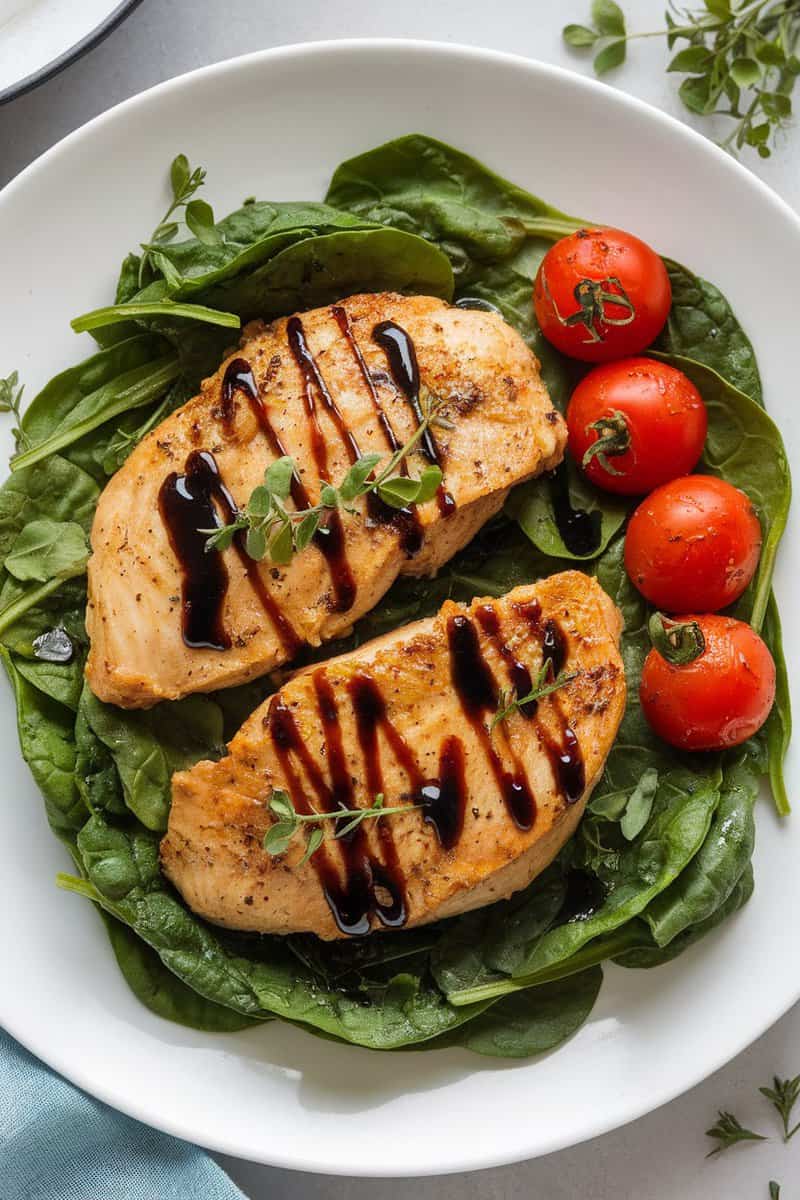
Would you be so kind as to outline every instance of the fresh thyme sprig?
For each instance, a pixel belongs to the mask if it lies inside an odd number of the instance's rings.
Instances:
[[[179,286],[181,278],[161,248],[175,237],[180,226],[172,217],[182,208],[184,221],[192,233],[205,245],[218,245],[223,241],[222,236],[215,226],[212,207],[205,201],[192,198],[203,185],[206,177],[205,169],[198,167],[192,169],[186,156],[180,153],[172,162],[170,168],[170,183],[172,191],[172,201],[162,219],[154,230],[148,242],[141,244],[142,254],[139,265],[138,284],[143,287],[148,268],[159,270],[170,286]]]
[[[498,699],[498,708],[492,720],[490,727],[490,733],[514,711],[523,707],[527,704],[540,699],[557,690],[576,678],[577,672],[573,672],[568,674],[562,671],[557,677],[553,678],[553,664],[551,659],[547,657],[542,664],[533,687],[526,695],[521,696],[505,691],[500,691]]]
[[[332,836],[334,840],[346,837],[368,819],[378,820],[387,816],[408,812],[422,806],[413,804],[400,806],[385,807],[383,793],[377,794],[371,806],[357,809],[338,809],[332,812],[298,813],[288,793],[282,789],[275,789],[270,798],[268,809],[277,819],[266,832],[263,841],[263,849],[273,856],[282,855],[297,832],[303,825],[311,826],[301,864],[306,863],[326,839],[322,822],[329,821],[335,822]]]
[[[705,1132],[707,1136],[717,1141],[718,1145],[710,1151],[707,1157],[711,1157],[736,1144],[743,1141],[750,1141],[767,1140],[765,1136],[743,1127],[739,1121],[731,1112],[719,1110],[717,1123]]]
[[[18,385],[18,371],[13,371],[6,379],[0,379],[0,413],[11,413],[17,422],[12,430],[17,451],[27,448],[30,440],[21,428],[21,402],[24,389],[24,385]]]
[[[790,1130],[789,1125],[792,1111],[800,1095],[800,1075],[790,1079],[782,1079],[777,1076],[773,1076],[773,1088],[761,1087],[759,1090],[774,1106],[781,1118],[783,1129],[783,1142],[788,1142],[800,1128],[800,1121]]]
[[[571,46],[594,51],[593,69],[599,76],[624,62],[629,41],[639,38],[664,36],[671,51],[679,41],[687,43],[670,60],[666,71],[686,75],[678,91],[685,108],[699,115],[719,114],[733,121],[732,129],[721,145],[731,151],[751,146],[763,159],[771,155],[770,141],[792,113],[791,94],[800,71],[800,60],[796,53],[800,32],[800,2],[794,0],[706,0],[701,8],[685,8],[670,0],[663,29],[634,34],[627,33],[624,12],[613,0],[593,0],[591,10],[592,26],[570,24],[563,28],[563,39]]]
[[[395,473],[399,466],[414,449],[430,425],[442,423],[445,419],[437,416],[444,400],[428,397],[422,420],[407,442],[392,455],[382,470],[373,474],[383,455],[376,453],[365,454],[353,464],[338,486],[323,484],[318,504],[304,509],[288,510],[285,505],[298,469],[293,458],[284,456],[276,460],[265,470],[264,483],[254,489],[245,508],[239,512],[233,522],[215,529],[203,529],[198,532],[207,535],[206,550],[225,550],[239,531],[246,531],[245,546],[248,556],[258,561],[267,556],[276,564],[287,564],[295,553],[302,551],[317,533],[326,534],[325,515],[338,508],[354,513],[353,503],[360,497],[374,491],[389,507],[399,510],[411,504],[424,503],[434,496],[442,480],[442,472],[438,466],[426,465],[417,479]]]

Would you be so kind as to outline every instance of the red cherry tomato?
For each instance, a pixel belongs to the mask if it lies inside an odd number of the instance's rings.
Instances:
[[[712,612],[727,606],[741,595],[754,575],[758,563],[762,539],[759,521],[747,495],[722,479],[703,475],[691,475],[669,482],[656,489],[638,506],[630,520],[625,538],[625,565],[631,580],[643,595],[658,608],[670,612],[691,610]]]
[[[567,412],[570,452],[594,485],[611,492],[627,495],[645,494],[659,485],[690,472],[700,458],[707,430],[707,411],[698,390],[682,372],[653,358],[631,357],[593,368],[572,393]]]
[[[663,261],[648,245],[636,237],[618,229],[603,227],[580,230],[561,239],[550,248],[539,267],[534,286],[534,306],[537,319],[546,338],[566,355],[588,362],[604,362],[641,352],[654,340],[666,321],[671,303],[671,285]]]
[[[656,733],[670,744],[685,750],[719,750],[742,743],[761,727],[769,714],[775,695],[775,665],[767,646],[748,624],[725,616],[707,615],[680,618],[680,622],[695,621],[701,628],[706,648],[698,657],[683,665],[672,665],[655,648],[650,651],[644,665],[640,687],[640,702],[646,718]]]

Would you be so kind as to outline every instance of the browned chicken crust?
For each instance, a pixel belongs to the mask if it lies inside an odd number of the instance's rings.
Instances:
[[[542,384],[537,361],[516,332],[495,313],[460,309],[433,298],[384,294],[359,296],[267,326],[249,326],[240,347],[203,386],[201,392],[146,437],[102,492],[92,529],[87,624],[91,645],[86,675],[96,696],[124,707],[147,707],[161,700],[236,685],[291,660],[302,643],[316,645],[343,633],[378,601],[399,574],[430,574],[471,539],[479,527],[501,507],[510,487],[556,465],[564,455],[565,429]],[[402,446],[419,422],[375,330],[386,321],[402,326],[416,349],[422,393],[442,398],[451,427],[433,429],[433,449],[445,473],[442,491],[406,522],[380,520],[361,498],[358,515],[336,514],[327,540],[320,535],[287,566],[253,562],[236,544],[218,557],[195,553],[202,578],[191,594],[167,520],[197,542],[198,518],[187,509],[187,492],[205,499],[205,522],[225,517],[225,505],[244,505],[269,463],[284,451],[300,464],[294,495],[317,503],[323,476],[338,484],[357,455],[376,450],[388,457],[393,439]],[[209,632],[183,639],[182,614],[189,596],[196,625],[219,592],[218,612],[208,617]],[[416,477],[427,461],[424,445],[410,457],[410,471]]]
[[[483,906],[525,887],[551,861],[575,829],[614,740],[625,705],[624,669],[618,648],[621,616],[596,581],[578,572],[566,572],[495,599],[473,601],[468,607],[448,601],[435,617],[419,621],[338,658],[300,672],[254,712],[230,744],[228,757],[175,775],[169,827],[161,846],[162,866],[194,912],[230,928],[282,934],[307,930],[327,939],[384,928],[411,927]],[[329,840],[304,864],[305,836],[297,834],[282,857],[270,857],[261,843],[273,819],[267,806],[274,789],[286,789],[299,812],[368,807],[381,791],[387,806],[408,803],[423,807],[362,824],[352,840]],[[526,678],[535,680],[545,656],[572,678],[565,686],[489,730],[503,691],[525,692]]]

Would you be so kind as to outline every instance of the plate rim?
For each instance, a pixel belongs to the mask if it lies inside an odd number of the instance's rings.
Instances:
[[[32,175],[71,148],[94,129],[116,118],[121,110],[132,111],[156,94],[162,95],[189,85],[198,77],[215,78],[255,64],[326,55],[382,52],[423,54],[433,61],[439,56],[486,61],[565,80],[589,94],[604,93],[609,85],[564,67],[527,56],[474,45],[410,38],[367,37],[319,40],[296,43],[254,51],[201,66],[161,82],[122,101],[90,119],[43,152],[0,190],[0,216],[4,200]],[[229,1139],[203,1135],[202,1140],[179,1115],[152,1117],[146,1105],[116,1090],[110,1082],[99,1087],[94,1079],[87,1080],[80,1063],[73,1064],[57,1046],[41,1048],[29,1031],[19,1031],[1,1013],[3,1025],[25,1048],[73,1084],[122,1113],[173,1136],[215,1152],[279,1168],[348,1177],[414,1178],[395,1169],[359,1171],[356,1164],[314,1155],[306,1145],[303,1158],[270,1147],[269,1157],[247,1153]],[[424,1171],[424,1177],[490,1169],[558,1152],[618,1129],[664,1106],[713,1075],[772,1027],[800,998],[800,977],[794,994],[784,999],[738,1039],[691,1072],[677,1085],[669,1087],[654,1104],[649,1100],[633,1105],[623,1120],[615,1116],[609,1121],[599,1115],[592,1126],[587,1125],[577,1140],[566,1130],[543,1146],[520,1148],[519,1153],[494,1155],[465,1148],[462,1162]],[[705,136],[676,117],[628,93],[615,88],[614,95],[622,106],[633,109],[703,147],[704,152],[733,172],[794,226],[800,240],[800,215],[764,181]],[[142,0],[125,0],[121,8],[134,8]]]
[[[0,107],[28,93],[53,78],[68,66],[82,57],[101,43],[108,36],[141,4],[142,0],[121,0],[106,17],[87,34],[41,67],[20,79],[0,91]],[[44,155],[40,155],[34,162],[38,162]],[[85,128],[89,122],[78,128]]]

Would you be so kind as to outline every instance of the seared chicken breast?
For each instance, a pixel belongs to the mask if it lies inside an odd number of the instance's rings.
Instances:
[[[435,298],[382,294],[359,296],[291,318],[247,327],[241,346],[202,387],[201,393],[164,421],[141,442],[101,495],[92,530],[87,625],[92,644],[86,674],[96,696],[124,707],[147,707],[161,700],[238,684],[292,660],[299,648],[341,635],[379,600],[399,574],[430,574],[471,539],[478,528],[502,506],[510,487],[556,465],[564,455],[565,427],[542,385],[537,361],[517,333],[495,313],[452,307]],[[317,505],[324,482],[339,484],[354,461],[369,451],[388,456],[412,436],[431,397],[440,402],[442,423],[428,428],[403,468],[416,478],[428,462],[440,464],[444,479],[435,499],[399,514],[370,495],[355,501],[357,512],[329,511],[312,542],[285,566],[249,558],[241,532],[227,550],[206,552],[207,530],[231,521],[277,456],[292,455],[297,465],[287,509]]]
[[[566,572],[495,599],[476,600],[467,606],[448,601],[436,616],[404,627],[355,651],[301,671],[254,712],[230,744],[228,757],[175,774],[169,827],[161,845],[162,866],[192,910],[211,921],[231,928],[280,934],[307,930],[327,939],[423,924],[488,904],[523,888],[548,865],[575,829],[614,740],[626,704],[624,672],[618,648],[621,616],[596,581],[578,572]],[[417,806],[362,823],[348,837],[334,838],[334,821],[326,821],[326,840],[303,862],[310,826],[303,824],[280,856],[271,856],[261,844],[274,819],[269,806],[275,792],[284,792],[298,814],[367,808],[382,794],[385,807]],[[528,695],[546,659],[565,682],[550,694],[497,717],[513,698]]]

